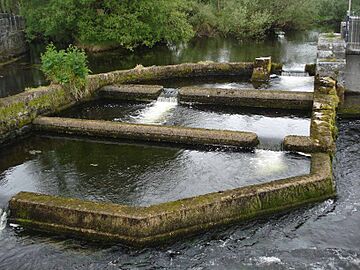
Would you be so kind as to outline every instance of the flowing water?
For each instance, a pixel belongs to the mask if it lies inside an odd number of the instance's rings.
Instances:
[[[209,231],[194,237],[185,238],[180,241],[155,248],[134,249],[120,245],[106,245],[28,231],[7,221],[7,205],[10,198],[19,191],[32,191],[97,201],[112,202],[131,205],[149,205],[263,182],[281,178],[309,173],[310,160],[307,156],[276,151],[285,135],[309,135],[310,120],[307,114],[272,110],[244,110],[225,107],[179,105],[176,98],[177,88],[186,85],[229,88],[250,88],[313,91],[313,78],[304,73],[304,64],[315,62],[316,54],[317,32],[310,32],[306,34],[291,36],[280,36],[274,40],[257,43],[240,43],[233,40],[213,38],[207,39],[197,39],[185,45],[156,48],[152,50],[140,50],[131,54],[115,51],[90,56],[90,64],[94,73],[131,68],[137,64],[150,65],[161,65],[209,60],[216,61],[253,61],[254,57],[271,55],[275,61],[285,63],[284,73],[272,79],[268,85],[255,86],[239,78],[206,79],[165,82],[166,91],[153,103],[127,103],[103,101],[93,101],[61,113],[65,116],[92,119],[221,129],[254,131],[259,134],[262,146],[248,153],[228,148],[185,149],[169,145],[160,145],[90,141],[42,136],[33,136],[23,140],[15,145],[0,149],[0,269],[360,269],[360,261],[358,225],[360,221],[359,182],[360,120],[340,120],[334,171],[338,192],[337,198],[279,215]],[[0,97],[22,92],[26,86],[35,86],[46,83],[41,73],[34,64],[38,63],[38,53],[33,53],[29,58],[0,69]]]
[[[309,173],[309,160],[307,156],[262,150],[247,152],[232,151],[231,149],[203,150],[181,149],[182,148],[148,145],[106,143],[42,137],[34,137],[3,151],[0,160],[0,207],[5,206],[10,197],[21,191],[29,191],[92,200],[134,205],[147,205],[170,201],[239,187]]]
[[[62,112],[58,115],[65,117],[99,120],[107,120],[121,122],[152,124],[190,127],[254,132],[258,134],[263,149],[280,150],[283,139],[288,135],[310,136],[310,113],[289,111],[261,109],[244,109],[216,106],[194,105],[178,105],[176,98],[160,96],[159,99],[151,103],[140,103],[118,102],[102,100],[85,103]]]
[[[196,62],[209,60],[218,62],[235,61],[254,61],[255,58],[261,56],[272,56],[274,61],[284,63],[286,69],[297,69],[307,63],[314,63],[316,58],[316,52],[318,32],[308,32],[304,33],[295,33],[259,42],[250,41],[246,42],[242,42],[233,39],[215,38],[197,38],[186,44],[182,44],[175,46],[158,46],[152,49],[139,49],[132,53],[121,50],[116,50],[107,52],[88,55],[90,68],[94,74],[116,70],[134,68],[137,64],[141,64],[145,66],[177,64],[187,62]],[[0,67],[0,97],[3,97],[16,94],[23,91],[27,87],[35,87],[47,83],[39,69],[40,57],[40,53],[44,51],[44,46],[38,45],[34,45],[25,57],[13,64]],[[277,83],[283,82],[281,77]],[[283,85],[275,85],[280,88]]]
[[[118,245],[105,246],[101,244],[58,237],[51,237],[41,234],[25,232],[14,224],[5,228],[0,235],[0,269],[148,269],[315,269],[360,269],[360,236],[359,232],[360,214],[360,194],[358,190],[360,186],[359,178],[360,172],[360,120],[340,120],[339,125],[339,137],[337,143],[337,152],[334,161],[334,174],[336,179],[338,194],[337,198],[298,209],[284,215],[275,216],[207,232],[197,236],[183,239],[175,243],[155,248],[134,249]],[[6,170],[8,175],[24,163],[22,153],[8,156],[7,163],[11,161],[13,165]],[[84,145],[79,154],[79,164],[84,159],[85,167],[77,166],[84,173],[89,170],[88,145]],[[69,170],[66,160],[68,148],[60,155],[60,159],[53,164]],[[42,155],[38,152],[38,158],[26,156],[28,170],[37,167],[32,164]],[[60,170],[53,169],[53,174],[65,174]],[[35,170],[27,179],[38,177]]]

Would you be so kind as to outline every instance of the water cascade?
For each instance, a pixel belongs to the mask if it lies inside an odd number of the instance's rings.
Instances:
[[[6,211],[0,208],[0,232],[5,229],[7,222],[7,215]]]
[[[177,97],[178,93],[178,89],[166,88],[158,98],[156,101],[152,102],[149,106],[144,109],[140,110],[138,114],[134,118],[134,122],[138,123],[149,124],[155,124],[160,125],[165,123],[168,116],[171,112],[178,104],[178,99]]]
[[[296,64],[298,65],[293,65],[289,67],[284,67],[284,69],[281,75],[282,76],[299,77],[309,77],[308,71],[307,73],[305,70],[305,64]]]

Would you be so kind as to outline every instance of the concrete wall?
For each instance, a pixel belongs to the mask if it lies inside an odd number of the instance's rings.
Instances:
[[[5,62],[20,55],[25,53],[27,50],[24,33],[25,25],[24,19],[20,16],[7,13],[0,13],[0,63]]]

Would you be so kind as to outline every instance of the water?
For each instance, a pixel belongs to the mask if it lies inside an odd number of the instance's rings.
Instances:
[[[305,112],[283,111],[279,110],[236,108],[218,106],[192,105],[177,105],[175,97],[161,98],[152,103],[132,103],[118,102],[103,100],[86,103],[76,107],[71,108],[59,114],[61,116],[97,120],[104,120],[121,122],[140,123],[190,127],[254,132],[258,134],[261,142],[261,148],[275,150],[280,150],[282,142],[285,136],[290,135],[310,136],[310,114]]]
[[[314,77],[304,72],[295,71],[287,71],[282,75],[273,75],[268,83],[258,84],[251,83],[248,78],[244,78],[235,76],[219,77],[210,77],[188,78],[166,80],[148,81],[141,84],[158,84],[168,88],[178,88],[190,86],[195,87],[215,88],[226,89],[238,89],[245,90],[249,89],[268,90],[276,90],[295,91],[310,92],[314,92]]]
[[[158,46],[152,49],[139,49],[132,53],[120,50],[94,54],[89,54],[89,64],[90,68],[94,74],[116,70],[127,69],[134,68],[137,64],[141,64],[145,66],[177,64],[186,62],[213,61],[219,62],[236,61],[254,61],[255,58],[261,56],[272,56],[274,61],[284,63],[286,69],[293,69],[301,65],[308,63],[314,63],[316,58],[316,53],[318,32],[310,32],[289,34],[281,38],[275,38],[259,42],[250,41],[246,42],[240,42],[237,40],[220,38],[197,38],[186,44],[181,44],[177,46]],[[27,87],[34,87],[47,83],[44,78],[43,74],[39,71],[39,59],[40,53],[44,51],[44,46],[38,45],[31,47],[30,53],[24,58],[13,64],[4,67],[0,67],[0,97],[16,94],[22,91]]]
[[[210,231],[197,236],[183,239],[175,243],[156,248],[134,249],[116,245],[103,246],[98,244],[58,237],[50,237],[42,234],[26,233],[20,228],[7,227],[0,235],[0,269],[145,269],[331,269],[360,269],[360,236],[359,232],[360,214],[360,195],[359,191],[360,159],[360,120],[339,121],[339,137],[337,143],[337,152],[334,161],[334,173],[337,185],[338,195],[336,200],[330,200],[298,209],[284,215],[274,216],[246,223]],[[13,160],[15,165],[17,158],[11,156]]]
[[[142,109],[138,111],[135,116],[129,116],[134,120],[130,122],[146,124],[159,124],[157,125],[165,124],[167,119],[171,116],[172,111],[177,107],[178,103],[178,97],[177,99],[178,91],[175,89],[164,89],[164,92],[159,96],[157,100],[153,102],[149,105]],[[114,118],[113,121],[121,121],[121,118]]]
[[[7,220],[7,215],[6,211],[0,208],[0,235],[2,231],[6,228]]]
[[[261,150],[257,150],[253,152],[239,152],[223,149],[208,151],[134,144],[120,144],[82,141],[57,138],[33,137],[9,149],[4,150],[0,159],[0,206],[4,206],[10,197],[21,191],[29,191],[91,200],[133,205],[150,205],[249,185],[309,173],[310,161],[307,157],[300,155]]]

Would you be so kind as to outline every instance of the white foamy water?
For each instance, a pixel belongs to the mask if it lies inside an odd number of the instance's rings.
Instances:
[[[5,229],[7,221],[7,215],[6,211],[0,208],[0,232]]]
[[[144,109],[135,117],[134,116],[134,121],[137,123],[148,124],[155,124],[160,125],[165,123],[167,118],[168,118],[169,114],[178,104],[178,100],[176,96],[169,96],[161,95],[155,102],[151,103],[148,107]]]

